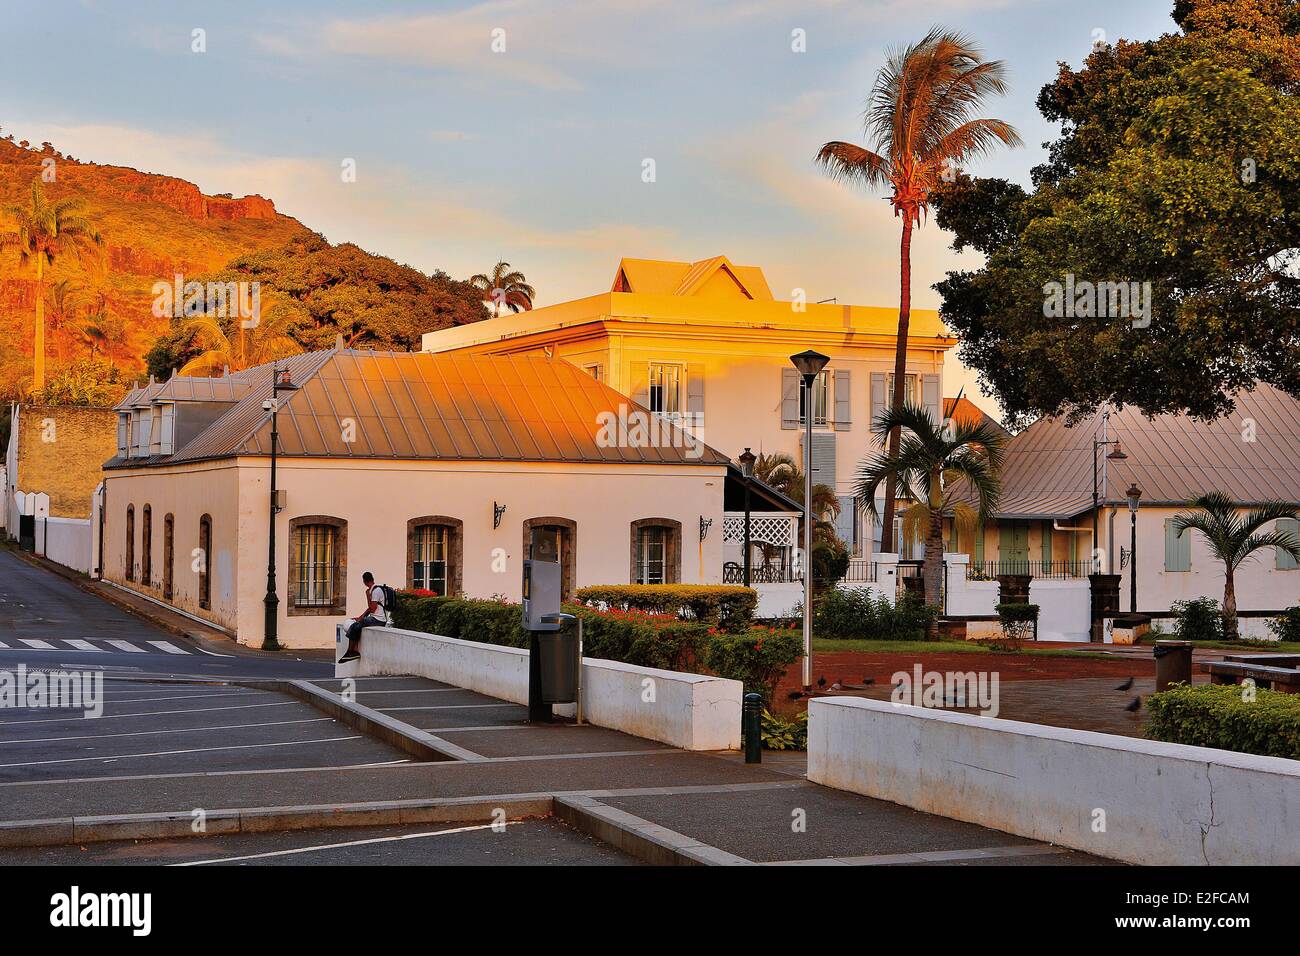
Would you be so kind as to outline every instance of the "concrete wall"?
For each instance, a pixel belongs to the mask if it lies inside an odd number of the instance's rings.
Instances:
[[[1064,579],[1036,578],[1031,581],[1029,599],[1031,603],[1039,606],[1038,639],[1044,641],[1065,641],[1088,642],[1090,638],[1091,614],[1091,588],[1088,578],[1068,578]]]
[[[982,616],[996,613],[996,606],[999,601],[999,585],[997,581],[967,580],[967,570],[970,560],[969,555],[956,553],[945,553],[944,559],[947,564],[947,614],[954,617],[969,616]]]
[[[690,750],[736,750],[741,746],[740,727],[743,687],[741,682],[714,677],[655,669],[585,657],[582,676],[585,719],[590,723]],[[441,681],[516,703],[528,703],[528,651],[392,628],[367,628],[364,634],[361,660],[335,669],[338,676],[415,675]],[[336,636],[336,648],[341,653],[346,645],[341,628]]]
[[[39,526],[44,524],[44,554],[49,559],[84,573],[89,573],[92,566],[92,533],[90,519],[51,518],[37,521],[39,537]]]
[[[50,515],[58,517],[89,518],[91,496],[101,477],[101,465],[116,452],[116,413],[110,409],[79,406],[24,406],[19,407],[16,423],[17,442],[15,466],[8,477],[16,487],[50,494]]]
[[[916,809],[1133,863],[1160,865],[1300,865],[1300,761],[1257,756],[905,706],[859,698],[816,699],[810,703],[808,780],[886,800]]]

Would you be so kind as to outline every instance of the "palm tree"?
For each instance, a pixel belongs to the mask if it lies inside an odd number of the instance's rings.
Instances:
[[[1174,516],[1174,527],[1180,534],[1189,529],[1196,529],[1206,538],[1212,552],[1226,566],[1223,603],[1224,637],[1229,640],[1238,639],[1238,626],[1234,576],[1237,568],[1254,553],[1265,548],[1279,548],[1300,562],[1300,539],[1293,533],[1276,530],[1258,534],[1261,526],[1280,519],[1297,519],[1298,513],[1294,506],[1278,501],[1265,502],[1241,517],[1231,498],[1222,492],[1212,491],[1191,500],[1188,505],[1198,511]]]
[[[36,319],[34,341],[33,392],[43,391],[45,380],[45,273],[65,252],[76,256],[85,249],[103,244],[101,236],[81,213],[85,202],[77,197],[66,197],[52,202],[46,200],[39,177],[33,180],[29,205],[7,205],[3,213],[16,224],[14,231],[0,235],[0,250],[17,250],[21,266],[34,259],[36,274]]]
[[[804,475],[798,463],[787,452],[759,453],[754,466],[754,477],[803,506],[804,497]],[[841,544],[835,529],[834,520],[840,514],[841,504],[832,487],[823,483],[814,483],[812,490],[813,538],[814,553],[819,549]],[[771,544],[760,543],[764,569],[769,567],[776,550]],[[798,539],[802,541],[802,527]]]
[[[989,95],[1007,91],[1003,61],[984,61],[978,48],[964,35],[933,27],[918,43],[892,52],[877,75],[863,124],[874,149],[837,141],[825,143],[815,161],[835,179],[859,183],[870,188],[888,187],[895,216],[903,219],[900,249],[900,302],[891,406],[896,409],[904,405],[908,330],[910,321],[911,235],[927,213],[930,193],[966,159],[992,150],[997,143],[1020,146],[1020,138],[1014,127],[999,119],[969,118]],[[894,481],[886,481],[881,550],[893,552]],[[889,453],[897,455],[900,435],[897,430],[890,436]]]
[[[258,325],[246,330],[236,315],[234,321],[239,322],[239,335],[232,341],[217,318],[202,316],[189,320],[185,327],[195,332],[195,341],[205,349],[202,353],[189,361],[180,370],[180,375],[195,375],[218,376],[226,370],[239,371],[302,352],[302,348],[288,333],[294,317],[289,311],[275,309],[274,304],[263,301]]]
[[[524,310],[531,310],[536,289],[527,283],[524,274],[517,270],[512,270],[509,263],[500,260],[494,267],[491,274],[476,274],[468,280],[471,285],[483,293],[483,301],[492,303],[494,317],[499,316],[502,305],[508,306],[514,314]]]
[[[49,291],[49,312],[51,329],[57,333],[61,333],[67,324],[69,319],[79,309],[82,290],[73,280],[65,278],[53,284]],[[63,342],[61,334],[55,341],[56,354],[60,361],[63,357]]]
[[[901,494],[912,501],[904,524],[925,532],[923,573],[926,603],[937,606],[940,602],[944,515],[951,513],[956,524],[969,528],[986,520],[997,506],[1006,437],[989,421],[937,424],[924,407],[907,404],[885,410],[871,425],[883,452],[861,466],[856,490],[875,518],[875,493],[880,484],[894,480]],[[938,619],[929,622],[928,639],[938,640]],[[896,448],[891,437],[906,428]],[[973,495],[977,508],[969,506]]]

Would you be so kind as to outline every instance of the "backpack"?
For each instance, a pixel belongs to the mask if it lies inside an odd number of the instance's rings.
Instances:
[[[396,606],[397,598],[396,591],[389,585],[383,584],[378,586],[382,593],[383,597],[383,603],[386,614],[391,615]]]

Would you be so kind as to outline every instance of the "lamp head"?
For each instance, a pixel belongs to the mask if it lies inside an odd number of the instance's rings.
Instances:
[[[1129,457],[1123,452],[1119,441],[1115,441],[1115,449],[1106,456],[1107,460],[1118,461],[1125,460]]]
[[[791,356],[791,361],[802,376],[806,379],[810,379],[818,374],[829,361],[829,357],[810,349]]]
[[[739,461],[743,475],[747,478],[751,478],[753,475],[756,458],[751,451],[747,446],[739,457]]]
[[[1134,481],[1125,493],[1127,499],[1130,512],[1135,514],[1137,512],[1142,492]]]

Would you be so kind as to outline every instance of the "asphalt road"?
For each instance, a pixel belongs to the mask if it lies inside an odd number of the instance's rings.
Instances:
[[[233,641],[219,651],[202,648],[197,642],[172,634],[82,589],[58,575],[27,563],[8,550],[0,547],[0,670],[11,670],[24,663],[29,668],[103,671],[106,676],[140,677],[267,678],[332,678],[333,663],[297,658],[292,651],[268,653],[236,646]]]

